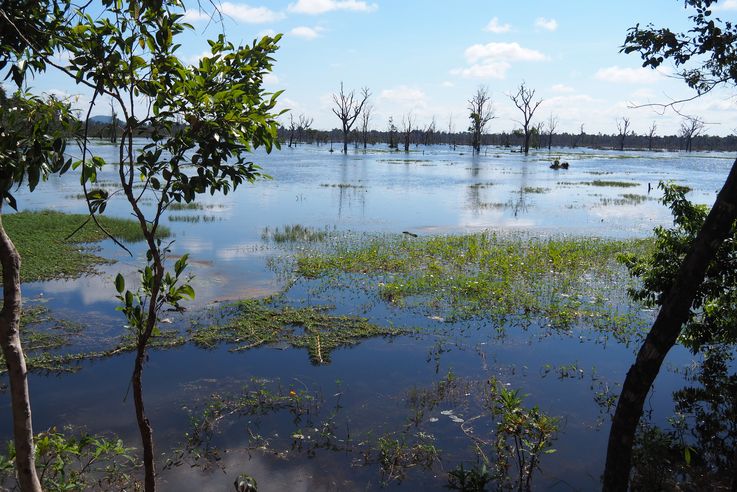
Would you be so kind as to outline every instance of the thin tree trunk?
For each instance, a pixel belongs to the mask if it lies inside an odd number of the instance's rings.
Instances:
[[[143,365],[145,358],[145,343],[139,342],[135,363],[132,381],[134,400],[137,422],[142,441],[145,476],[144,481],[145,492],[154,492],[156,487],[155,480],[155,466],[153,436],[152,428],[148,419],[145,414],[142,386],[142,377]]]
[[[666,294],[659,313],[645,341],[641,347],[634,364],[627,373],[613,418],[609,437],[603,491],[627,491],[630,474],[633,442],[642,412],[645,400],[667,354],[675,344],[683,324],[688,320],[690,309],[699,287],[703,282],[708,266],[723,243],[730,234],[737,217],[737,159],[735,161],[727,179],[689,252],[684,259],[674,285]]]
[[[0,312],[0,343],[5,360],[10,384],[14,442],[16,453],[16,467],[20,489],[25,492],[41,492],[41,486],[36,472],[30,398],[27,377],[27,370],[19,333],[20,320],[22,303],[20,283],[20,267],[21,259],[13,243],[4,230],[0,216],[0,261],[2,265],[3,295],[3,306]]]

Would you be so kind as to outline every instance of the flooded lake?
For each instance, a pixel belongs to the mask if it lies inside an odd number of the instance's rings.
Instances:
[[[523,403],[560,418],[552,453],[543,456],[533,487],[548,490],[586,490],[599,488],[608,438],[610,406],[639,345],[579,327],[553,331],[542,319],[527,319],[522,329],[516,321],[478,316],[454,320],[430,309],[392,304],[361,287],[361,276],[336,283],[302,278],[288,284],[290,258],[310,245],[270,241],[269,231],[297,224],[327,233],[326,243],[345,240],[358,245],[372,237],[451,235],[487,231],[530,237],[644,238],[656,227],[671,225],[669,210],[660,203],[659,180],[689,185],[691,200],[711,205],[735,157],[720,153],[618,152],[587,149],[556,149],[523,155],[503,148],[487,148],[474,157],[468,148],[420,147],[410,152],[389,152],[384,146],[331,154],[326,146],[304,146],[252,156],[271,178],[242,186],[226,196],[205,197],[198,209],[170,210],[164,222],[173,232],[172,256],[189,253],[196,297],[184,315],[172,314],[170,327],[184,331],[193,323],[216,323],[226,301],[265,297],[286,290],[280,302],[297,306],[331,306],[331,313],[364,317],[380,325],[413,329],[401,336],[369,338],[330,352],[329,363],[313,364],[307,350],[279,343],[236,352],[226,343],[207,350],[189,343],[171,349],[152,349],[144,373],[144,393],[158,451],[161,490],[232,490],[234,478],[243,471],[257,478],[260,490],[445,489],[447,474],[461,463],[476,464],[475,439],[495,424],[482,418],[484,382],[492,378],[526,396]],[[95,433],[116,433],[131,447],[139,447],[132,397],[128,392],[134,354],[127,353],[79,364],[79,371],[56,374],[31,373],[30,382],[35,430],[71,425]],[[44,305],[55,318],[81,323],[83,329],[66,351],[97,350],[125,332],[125,318],[117,311],[113,278],[121,270],[131,282],[143,262],[144,247],[131,244],[134,258],[106,240],[98,254],[118,261],[98,268],[100,275],[24,284],[25,305]],[[213,460],[197,459],[180,451],[198,416],[212,399],[232,400],[245,389],[285,396],[254,411],[225,412],[206,442]],[[49,209],[85,213],[78,177],[71,173],[41,185],[33,194],[17,193],[21,210]],[[678,346],[670,353],[648,402],[652,422],[663,425],[673,413],[672,392],[684,385],[683,372],[693,357]],[[411,446],[431,444],[438,454],[383,466],[382,453],[390,440]],[[105,213],[129,218],[126,201],[114,197]],[[113,188],[116,172],[111,165],[97,176],[101,186]],[[99,144],[92,151],[112,160],[115,147]],[[571,163],[569,169],[549,169],[554,158]],[[10,419],[1,421],[2,438],[11,437]],[[450,384],[433,401],[427,389]],[[3,409],[9,414],[9,394],[0,394]],[[653,314],[645,311],[637,315],[646,322]]]

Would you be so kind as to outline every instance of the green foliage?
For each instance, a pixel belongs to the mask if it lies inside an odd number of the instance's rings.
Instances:
[[[19,91],[11,98],[2,102],[0,109],[0,198],[14,209],[18,208],[12,192],[13,187],[19,186],[25,182],[31,191],[51,173],[64,173],[71,165],[71,160],[65,156],[66,138],[76,124],[67,104],[51,96],[45,99]]]
[[[125,447],[120,439],[105,437],[83,433],[76,436],[67,435],[53,428],[35,436],[36,467],[43,489],[51,492],[77,490],[103,491],[136,489],[136,482],[134,475],[140,464],[132,453],[133,449]],[[16,480],[14,470],[16,457],[14,446],[9,442],[7,454],[0,454],[0,484],[7,487],[12,487]]]
[[[657,68],[667,59],[673,61],[680,70],[679,74],[689,86],[701,93],[707,92],[717,85],[723,83],[737,83],[737,24],[713,16],[712,6],[718,4],[717,0],[685,0],[685,5],[695,9],[695,13],[689,17],[695,26],[685,33],[677,33],[668,28],[656,28],[651,24],[644,28],[637,25],[629,30],[622,49],[624,53],[638,52],[643,60],[643,67]]]
[[[514,484],[517,490],[530,490],[532,477],[539,464],[542,455],[556,452],[551,446],[558,429],[559,419],[545,414],[536,406],[527,409],[521,405],[523,399],[518,390],[509,389],[494,378],[488,381],[487,407],[497,423],[495,447],[496,452],[495,475],[501,483]],[[510,470],[512,464],[517,469],[517,477],[513,480]]]
[[[467,470],[462,462],[457,468],[448,472],[448,483],[447,487],[452,490],[457,490],[463,492],[482,492],[486,490],[486,486],[492,481],[492,477],[484,463],[479,466],[473,466]]]
[[[60,278],[74,277],[94,271],[94,266],[109,261],[94,254],[90,248],[79,247],[81,243],[93,243],[106,239],[105,234],[90,221],[88,216],[77,214],[67,214],[54,211],[45,210],[34,212],[21,212],[4,216],[3,225],[7,233],[13,240],[22,258],[21,273],[21,282],[27,282]],[[100,222],[107,231],[124,242],[136,242],[144,240],[137,222],[109,217],[101,217]],[[167,237],[170,232],[165,228],[160,228],[157,232],[160,237]],[[83,228],[74,231],[84,224]]]
[[[687,188],[661,182],[659,186],[664,192],[663,203],[669,207],[673,215],[674,224],[672,228],[656,227],[655,232],[655,247],[650,255],[624,254],[620,258],[632,275],[641,280],[641,285],[630,290],[630,296],[651,306],[658,306],[675,283],[680,267],[694,240],[705,220],[708,210],[706,206],[693,204],[686,198]],[[710,344],[737,342],[737,231],[733,225],[731,236],[722,245],[708,267],[704,281],[699,288],[691,308],[690,316],[681,333],[680,342],[695,352]]]

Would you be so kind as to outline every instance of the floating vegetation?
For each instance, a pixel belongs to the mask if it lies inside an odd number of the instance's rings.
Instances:
[[[526,193],[535,194],[541,194],[549,192],[550,190],[549,188],[541,187],[534,187],[526,186],[522,188],[522,192]]]
[[[408,330],[374,325],[364,318],[352,316],[341,316],[328,314],[329,307],[309,307],[299,308],[285,307],[277,308],[269,305],[268,300],[244,300],[233,305],[230,319],[222,324],[214,324],[207,326],[196,326],[191,329],[191,338],[194,343],[205,348],[211,348],[220,343],[235,344],[231,351],[241,351],[268,344],[285,343],[296,348],[306,348],[311,361],[315,364],[330,363],[330,353],[338,347],[354,345],[364,338],[383,336],[395,336],[408,332]]]
[[[333,184],[323,183],[319,185],[322,187],[326,187],[344,189],[365,189],[366,187],[362,185],[358,185],[349,183],[341,183]]]
[[[506,202],[479,202],[478,204],[474,204],[473,208],[478,209],[498,209],[496,210],[503,209],[514,208],[515,204],[514,200],[510,200]]]
[[[201,223],[199,222],[208,223],[223,220],[220,218],[215,216],[201,215],[169,215],[168,220],[172,222]]]
[[[635,205],[639,205],[651,199],[647,195],[631,194],[623,194],[616,198],[600,198],[600,204],[604,206],[614,206]]]
[[[168,210],[173,211],[198,210],[212,210],[224,208],[220,205],[214,204],[205,204],[198,202],[194,202],[185,203],[173,202],[168,206]]]
[[[93,248],[80,247],[80,243],[92,243],[104,240],[108,237],[90,220],[88,215],[78,214],[68,214],[49,210],[34,212],[22,212],[5,215],[3,219],[3,225],[15,244],[22,258],[21,275],[22,282],[27,282],[60,278],[71,278],[95,271],[94,266],[112,262],[93,254]],[[108,232],[118,239],[125,242],[135,242],[143,240],[139,224],[132,220],[101,216],[97,219]],[[158,231],[160,237],[167,237],[170,233],[167,228],[161,227]],[[82,224],[86,224],[75,232]]]
[[[381,162],[393,164],[403,164],[424,163],[428,163],[433,161],[426,159],[382,159],[377,162]]]
[[[296,242],[319,242],[323,241],[327,238],[328,232],[327,226],[324,230],[319,230],[306,226],[297,224],[295,225],[287,225],[280,229],[279,227],[272,230],[268,227],[264,228],[261,235],[261,239],[265,241],[272,241],[277,243]]]
[[[628,182],[623,181],[601,180],[596,180],[584,184],[589,184],[593,186],[606,187],[623,187],[621,188],[634,187],[639,186],[638,183]]]
[[[618,241],[593,238],[558,238],[540,239],[482,233],[473,235],[408,238],[388,236],[361,239],[355,242],[346,241],[335,244],[331,251],[306,251],[296,258],[296,273],[307,278],[325,278],[355,286],[359,285],[397,306],[417,307],[452,320],[479,316],[504,319],[535,318],[556,328],[568,329],[575,323],[585,321],[585,325],[625,335],[641,326],[636,309],[628,309],[627,287],[632,281],[623,267],[614,260],[619,253],[634,251],[647,252],[652,245],[652,240],[634,240]],[[356,275],[368,276],[358,282]],[[605,298],[617,300],[606,303]]]
[[[556,185],[563,186],[586,186],[609,187],[618,187],[623,188],[640,186],[637,183],[621,181],[597,180],[592,181],[581,181],[577,182],[569,181],[558,181]]]
[[[467,188],[474,189],[485,189],[490,187],[494,185],[493,184],[492,182],[478,182],[467,186],[469,187]]]

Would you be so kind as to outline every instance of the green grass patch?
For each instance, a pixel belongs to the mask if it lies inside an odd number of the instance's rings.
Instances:
[[[652,240],[634,240],[620,241],[591,238],[557,238],[541,239],[481,233],[471,235],[426,237],[410,239],[388,236],[336,244],[331,251],[315,251],[302,253],[295,261],[298,274],[307,278],[338,278],[344,274],[348,274],[347,282],[353,285],[363,285],[387,301],[400,306],[421,307],[442,314],[447,319],[460,319],[479,316],[508,318],[517,317],[544,319],[553,327],[570,328],[574,323],[585,321],[603,328],[623,329],[639,311],[630,308],[626,290],[631,281],[625,270],[615,259],[619,253],[648,251],[652,244]],[[356,276],[361,276],[365,281],[357,281]]]
[[[211,348],[220,343],[228,343],[236,345],[232,350],[239,351],[254,348],[265,344],[286,343],[295,348],[306,348],[311,361],[316,364],[329,363],[331,351],[339,347],[353,345],[366,338],[380,336],[394,336],[406,332],[397,328],[377,326],[360,317],[331,315],[326,307],[307,307],[301,308],[283,307],[277,308],[270,305],[268,300],[243,300],[234,305],[234,315],[225,323],[191,328],[191,340],[200,347]]]
[[[108,237],[91,221],[70,238],[65,239],[87,220],[88,216],[80,214],[68,214],[45,210],[47,211],[25,212],[4,215],[2,219],[5,230],[13,241],[22,258],[21,281],[27,282],[60,278],[72,278],[88,273],[93,273],[95,265],[111,262],[94,254],[92,248],[80,245],[102,241]],[[102,226],[112,235],[123,242],[134,242],[144,240],[139,225],[136,221],[103,216],[98,218]],[[159,228],[159,237],[166,237],[171,233],[165,228]]]

